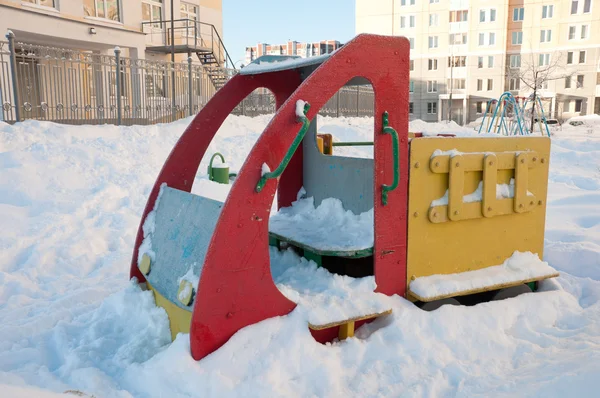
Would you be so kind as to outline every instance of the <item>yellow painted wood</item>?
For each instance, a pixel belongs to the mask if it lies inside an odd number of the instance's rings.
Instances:
[[[350,321],[350,322],[343,324],[340,326],[338,336],[339,340],[344,340],[350,337],[354,336],[355,323],[354,321]]]
[[[543,259],[543,251],[550,142],[549,137],[516,137],[447,138],[437,137],[410,141],[410,163],[430,164],[430,167],[410,168],[408,214],[417,215],[409,217],[408,224],[407,273],[409,282],[411,276],[418,277],[436,274],[448,274],[474,270],[500,264],[516,251],[531,251]],[[448,151],[453,149],[460,151],[465,165],[464,182],[464,192],[472,192],[483,178],[485,155],[492,153],[497,157],[497,183],[506,183],[513,176],[516,152],[526,152],[527,166],[526,187],[535,197],[526,197],[529,202],[535,201],[534,205],[529,205],[529,212],[514,213],[514,198],[495,200],[493,207],[494,217],[485,217],[482,213],[482,202],[464,203],[461,210],[462,216],[460,221],[449,221],[447,206],[430,207],[432,201],[443,196],[449,188],[449,157],[438,156],[432,157],[436,150]],[[480,164],[477,168],[469,170],[470,161]],[[492,198],[496,198],[494,186]],[[487,170],[489,177],[494,173]]]
[[[172,342],[175,339],[178,333],[189,333],[190,329],[192,313],[191,311],[184,310],[171,302],[163,296],[149,283],[147,283],[148,288],[153,292],[155,300],[157,306],[164,308],[169,318]]]
[[[355,322],[368,319],[376,318],[384,315],[388,315],[392,313],[392,308],[382,312],[369,314],[351,318],[344,320],[323,324],[317,324],[317,325],[309,323],[309,328],[313,330],[321,330],[343,325],[351,322]]]
[[[515,162],[515,183],[514,206],[514,211],[517,213],[522,213],[528,211],[533,203],[534,205],[534,198],[529,202],[527,197],[528,169],[528,158],[522,154],[517,154]]]
[[[431,302],[444,299],[452,297],[462,296],[495,290],[502,289],[532,282],[539,281],[559,276],[559,273],[552,273],[544,276],[512,282],[502,283],[492,285],[476,289],[472,289],[450,294],[442,295],[435,296],[430,298],[424,298],[413,292],[409,289],[408,294],[413,297],[413,301]]]
[[[451,157],[450,161],[449,182],[448,211],[448,217],[450,220],[457,221],[463,216],[461,212],[462,211],[464,191],[464,160],[462,155]]]
[[[183,305],[187,306],[190,304],[192,297],[193,292],[193,288],[192,284],[188,281],[183,279],[180,283],[177,296],[179,300]]]
[[[148,254],[143,254],[142,259],[138,267],[143,274],[147,276],[150,271],[151,267],[151,260]]]
[[[492,217],[500,214],[497,203],[496,194],[496,188],[498,180],[498,157],[494,154],[489,154],[485,156],[483,163],[483,184],[482,207],[482,213],[484,217]]]
[[[317,145],[320,152],[321,153],[323,154],[324,152],[324,145],[323,138],[317,136]]]
[[[483,170],[483,162],[486,157],[490,155],[489,151],[472,153],[465,153],[461,154],[464,172],[475,171],[479,171]],[[449,173],[450,158],[455,159],[456,156],[452,157],[449,155],[437,155],[430,158],[429,162],[431,171],[435,173],[440,173],[444,174]],[[516,151],[507,151],[494,153],[497,159],[497,170],[504,170],[515,169],[515,156],[520,154]],[[520,156],[525,156],[529,160],[528,167],[533,169],[538,163],[539,155],[533,150],[529,150],[525,153],[521,153]],[[526,137],[517,137],[521,139]],[[455,138],[458,139],[465,139],[463,138]]]

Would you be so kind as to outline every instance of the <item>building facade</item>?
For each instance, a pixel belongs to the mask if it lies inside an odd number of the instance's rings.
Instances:
[[[461,124],[470,123],[483,115],[488,100],[499,97],[506,90],[517,96],[528,96],[533,92],[534,80],[532,76],[538,72],[537,84],[547,117],[565,118],[600,112],[600,2],[593,0],[394,0],[383,2],[356,0],[356,33],[372,33],[407,37],[410,41],[411,53],[410,111],[412,117],[428,121],[437,121],[450,118]]]
[[[342,45],[339,41],[331,40],[327,40],[313,43],[306,43],[294,41],[290,41],[284,44],[279,44],[275,45],[263,43],[259,43],[255,46],[251,47],[246,47],[245,62],[246,65],[263,55],[296,55],[305,58],[330,53],[341,47]]]
[[[111,54],[115,46],[119,46],[123,52],[123,56],[142,59],[149,58],[160,60],[169,60],[170,29],[171,7],[171,0],[0,0],[0,31],[3,37],[8,30],[13,32],[17,40],[28,43]],[[197,39],[202,38],[206,42],[207,35],[216,36],[208,25],[214,26],[216,32],[222,38],[222,0],[173,0],[175,25],[174,33],[176,45],[180,46],[184,43],[200,47]],[[179,48],[176,60],[187,58],[187,53]]]

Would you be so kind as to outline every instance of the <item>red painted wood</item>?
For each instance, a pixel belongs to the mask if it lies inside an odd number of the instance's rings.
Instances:
[[[268,242],[268,218],[278,181],[269,180],[260,194],[254,191],[264,162],[273,170],[279,165],[301,127],[296,120],[295,107],[297,100],[305,100],[312,106],[307,116],[312,120],[323,105],[352,77],[359,76],[367,78],[372,84],[376,93],[375,104],[375,223],[374,268],[378,291],[390,295],[396,294],[404,296],[406,291],[406,230],[408,163],[408,104],[409,42],[406,38],[369,35],[359,35],[335,53],[302,83],[278,111],[257,142],[240,171],[223,208],[208,249],[195,300],[190,333],[192,356],[198,361],[221,346],[239,329],[273,316],[287,314],[295,305],[282,297],[271,279]],[[381,134],[383,111],[389,111],[390,125],[396,129],[400,137],[400,183],[397,189],[389,193],[387,207],[381,204],[381,184],[391,184],[393,180],[391,136]],[[267,73],[259,76],[267,80],[274,78],[276,74]]]
[[[152,210],[162,183],[166,183],[170,187],[189,192],[191,191],[192,185],[200,163],[212,139],[226,118],[237,105],[249,94],[254,90],[261,87],[269,89],[276,96],[276,106],[280,107],[289,96],[301,82],[299,74],[294,71],[283,71],[267,75],[260,75],[252,76],[236,75],[220,90],[211,99],[201,110],[184,132],[172,150],[157,178],[149,197],[141,219],[134,247],[130,269],[130,278],[136,277],[140,283],[145,282],[145,278],[137,266],[138,249],[143,239],[143,233],[142,226],[148,214]]]

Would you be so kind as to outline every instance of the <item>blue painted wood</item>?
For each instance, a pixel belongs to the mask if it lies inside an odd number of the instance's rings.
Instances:
[[[348,157],[323,155],[318,149],[316,141],[316,117],[312,123],[303,141],[303,169],[304,177],[303,184],[308,197],[314,197],[316,207],[325,199],[331,197],[340,199],[345,209],[350,210],[356,214],[368,211],[373,208],[373,159],[352,158]]]
[[[208,246],[223,206],[222,202],[202,197],[186,192],[171,188],[165,187],[156,210],[155,219],[155,232],[151,235],[152,249],[155,254],[155,259],[152,263],[150,272],[147,277],[151,285],[162,295],[181,308],[191,311],[193,307],[193,302],[188,306],[184,306],[177,298],[179,284],[178,279],[184,276],[192,267],[195,277],[199,277],[201,273]],[[198,287],[194,284],[194,290]]]

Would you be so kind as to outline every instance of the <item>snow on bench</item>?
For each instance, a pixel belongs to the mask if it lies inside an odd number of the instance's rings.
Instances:
[[[469,294],[487,290],[496,289],[559,276],[558,272],[546,262],[540,260],[538,256],[530,252],[514,252],[503,264],[482,269],[453,274],[439,274],[416,278],[409,285],[409,293],[422,302],[432,301],[461,294]]]
[[[314,198],[310,197],[293,202],[291,207],[282,208],[275,214],[270,217],[268,231],[287,241],[297,242],[314,250],[325,252],[359,252],[365,250],[372,249],[374,243],[373,224],[373,210],[356,215],[352,211],[344,210],[342,203],[339,199],[333,198],[324,199],[318,207],[314,208]]]

